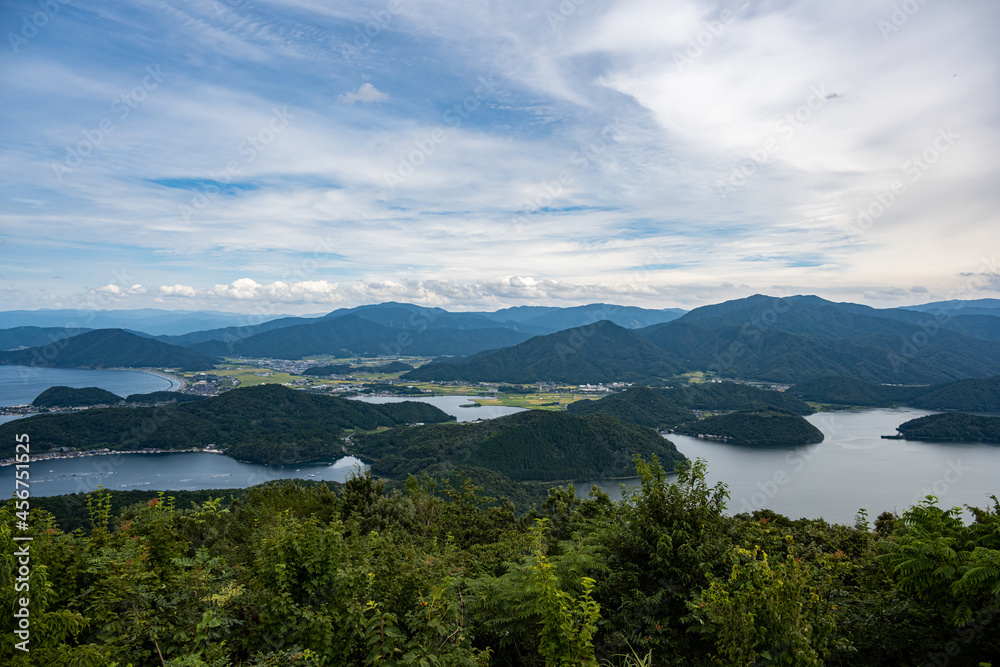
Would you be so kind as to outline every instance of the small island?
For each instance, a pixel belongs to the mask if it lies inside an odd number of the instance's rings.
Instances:
[[[683,424],[675,429],[675,433],[722,441],[735,444],[753,446],[789,446],[815,444],[823,441],[824,436],[821,431],[798,414],[781,410],[765,410],[761,411],[740,411],[722,415],[708,417],[699,421]]]
[[[109,391],[97,387],[75,388],[64,386],[54,386],[45,390],[34,399],[31,406],[41,408],[80,407],[88,407],[100,405],[115,405],[124,402],[122,397]]]
[[[945,413],[925,416],[908,421],[896,428],[902,439],[932,442],[978,442],[1000,444],[1000,417],[990,417],[961,413]]]

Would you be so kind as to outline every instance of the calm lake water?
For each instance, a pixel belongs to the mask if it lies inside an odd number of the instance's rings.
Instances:
[[[52,386],[65,386],[77,388],[97,387],[110,391],[123,397],[133,393],[147,393],[155,391],[173,390],[180,386],[178,382],[165,377],[146,372],[130,370],[93,370],[69,368],[55,368],[0,365],[0,406],[28,405],[41,393]]]
[[[33,462],[31,468],[31,493],[37,497],[91,491],[101,485],[109,489],[187,490],[240,488],[278,479],[295,478],[343,482],[354,467],[367,468],[361,461],[352,457],[344,457],[336,461],[283,467],[243,463],[222,455],[190,452],[155,454],[118,454]],[[521,411],[521,408],[494,406],[478,408],[462,408],[458,406],[469,404],[473,396],[439,396],[420,399],[465,422],[479,418],[490,418]],[[0,467],[1,490],[5,499],[12,494],[14,467]],[[407,399],[392,397],[365,397],[357,400],[373,403],[399,402]]]
[[[730,492],[729,513],[736,513],[768,508],[792,518],[821,518],[838,523],[852,523],[858,510],[865,507],[871,520],[884,510],[901,512],[930,494],[938,497],[942,507],[969,505],[986,507],[989,493],[1000,495],[1000,446],[980,443],[929,443],[880,439],[881,435],[895,434],[897,425],[932,412],[907,408],[817,413],[806,418],[825,434],[823,443],[801,447],[777,448],[750,448],[673,434],[668,437],[688,459],[704,458],[708,464],[709,483],[726,482]],[[620,498],[620,483],[605,481],[596,483],[614,498]],[[586,494],[591,483],[576,484],[578,493]],[[626,485],[635,486],[638,481],[626,481]]]
[[[524,408],[501,406],[484,406],[465,408],[459,406],[464,405],[471,405],[479,397],[469,396],[429,396],[427,397],[355,397],[354,400],[372,403],[391,403],[416,400],[430,404],[455,417],[460,422],[472,421],[478,419],[489,419],[516,413],[524,410]]]
[[[669,437],[689,459],[704,458],[708,463],[710,483],[725,481],[730,491],[729,513],[769,508],[793,518],[824,518],[831,522],[852,523],[859,508],[866,508],[871,520],[884,510],[903,511],[929,494],[938,496],[942,505],[986,505],[990,493],[1000,494],[1000,446],[985,444],[950,444],[883,440],[879,436],[893,434],[900,423],[931,413],[914,409],[875,409],[814,414],[806,418],[824,432],[824,443],[802,447],[776,448],[751,448],[677,435]],[[168,490],[246,487],[269,480],[290,478],[342,481],[358,461],[348,456],[335,462],[284,468],[242,463],[221,455],[198,453],[176,453],[151,455],[111,455],[32,463],[32,494],[40,496],[92,490],[102,483],[106,488]],[[443,396],[419,399],[437,406],[462,421],[500,416],[521,410],[503,407],[459,408],[475,397]],[[9,497],[13,488],[13,467],[0,468],[1,496]],[[596,484],[616,498],[620,497],[620,482],[602,481]],[[409,400],[404,398],[375,397],[357,399],[377,403]],[[591,482],[576,483],[578,493],[586,494]],[[635,479],[623,482],[634,487]]]
[[[45,496],[94,491],[101,485],[111,490],[186,490],[243,488],[279,479],[295,478],[343,482],[353,469],[367,467],[354,457],[344,457],[334,462],[303,464],[293,467],[282,467],[243,463],[218,453],[115,454],[31,462],[31,495]],[[13,466],[6,466],[0,470],[7,498],[13,490]]]

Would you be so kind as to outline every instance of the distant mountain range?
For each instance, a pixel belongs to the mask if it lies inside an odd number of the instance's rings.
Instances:
[[[835,303],[813,296],[772,297],[758,295],[699,308],[686,313],[674,309],[656,310],[600,304],[568,308],[518,307],[492,312],[451,312],[395,302],[334,311],[318,318],[286,317],[251,326],[210,329],[173,336],[121,331],[115,336],[130,335],[162,346],[143,348],[132,339],[119,338],[122,345],[91,345],[109,334],[100,330],[73,336],[69,329],[34,330],[27,326],[0,331],[0,341],[9,347],[26,346],[32,349],[0,353],[0,363],[39,363],[39,341],[61,340],[58,365],[89,366],[198,366],[218,357],[234,355],[294,359],[317,354],[385,356],[403,355],[449,357],[410,372],[406,377],[415,380],[453,380],[528,383],[546,380],[575,384],[616,381],[653,382],[691,371],[708,371],[725,378],[764,380],[792,384],[832,375],[849,377],[872,384],[939,384],[962,379],[1000,375],[1000,300],[946,302],[894,309],[877,309],[851,303]]]
[[[0,364],[13,364],[27,366],[105,368],[126,367],[143,367],[176,368],[184,370],[204,370],[212,368],[217,359],[190,349],[163,343],[118,329],[102,329],[88,332],[41,346],[13,351],[0,352]]]
[[[903,309],[876,309],[861,305],[831,302],[814,296],[772,297],[759,295],[695,309],[674,321],[637,330],[687,370],[712,371],[721,376],[795,383],[829,374],[844,375],[875,383],[927,384],[1000,374],[1000,317],[985,315],[945,317]]]
[[[177,335],[199,330],[241,325],[256,318],[244,314],[224,312],[147,309],[123,310],[42,309],[28,310],[0,311],[0,329],[27,326],[81,329],[120,328],[140,331],[152,335]],[[274,319],[288,316],[276,314],[264,319]]]
[[[92,329],[81,328],[20,326],[7,329],[0,329],[0,350],[12,350],[20,348],[41,346],[90,331]]]

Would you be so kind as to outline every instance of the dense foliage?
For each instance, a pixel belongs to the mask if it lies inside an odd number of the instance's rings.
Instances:
[[[801,399],[783,392],[762,389],[734,382],[710,382],[694,384],[686,384],[664,389],[643,387],[637,387],[593,401],[577,401],[568,406],[567,411],[572,414],[609,414],[629,422],[657,429],[672,429],[687,422],[694,422],[698,419],[692,410],[777,410],[801,415],[813,414],[813,409]]]
[[[201,400],[207,397],[192,394],[188,394],[172,391],[158,391],[154,392],[128,395],[125,400],[129,403],[152,404],[177,402],[177,403]]]
[[[681,423],[697,419],[695,415],[688,407],[679,404],[663,390],[644,387],[637,387],[596,400],[588,401],[577,401],[567,406],[567,412],[574,415],[607,414],[638,425],[658,429],[669,429]]]
[[[183,404],[132,408],[95,408],[73,414],[39,415],[25,420],[0,425],[0,458],[13,456],[16,433],[28,433],[31,438],[33,452],[40,453],[61,447],[84,449],[106,448],[119,451],[146,449],[185,449],[213,444],[232,456],[246,461],[285,464],[340,454],[344,430],[361,429],[369,430],[419,422],[427,423],[448,421],[453,418],[427,403],[407,402],[377,405],[293,390],[280,385],[268,384],[235,389],[213,398]]]
[[[478,495],[474,487],[410,478],[403,488],[387,494],[382,482],[364,474],[335,491],[325,486],[282,483],[255,487],[225,504],[218,498],[183,504],[163,495],[129,507],[113,518],[110,497],[100,490],[87,498],[86,530],[64,531],[46,511],[34,507],[30,516],[30,654],[17,649],[13,614],[23,594],[6,584],[0,591],[0,658],[3,665],[176,667],[429,665],[554,667],[558,665],[927,665],[976,666],[1000,654],[1000,504],[974,511],[975,522],[963,525],[956,510],[940,509],[932,498],[898,516],[882,514],[871,531],[862,514],[853,528],[812,520],[791,521],[769,511],[726,517],[726,487],[707,485],[702,461],[681,469],[672,482],[656,460],[636,462],[643,483],[618,503],[596,490],[583,500],[570,489],[554,489],[532,515],[517,518],[508,506]],[[13,499],[0,509],[0,581],[14,582],[19,566],[13,525],[19,511]]]
[[[758,446],[775,446],[812,444],[822,442],[825,437],[820,430],[799,415],[783,411],[769,410],[767,411],[740,411],[722,415],[708,417],[700,421],[687,423],[676,428],[674,432],[695,436],[706,436],[738,444]]]
[[[982,412],[1000,412],[1000,376],[968,379],[932,386],[914,386],[878,385],[843,376],[826,376],[798,384],[791,388],[789,392],[806,400],[834,404],[882,407],[901,405],[936,410],[962,410]]]
[[[45,345],[16,351],[0,352],[0,364],[13,364],[29,366],[101,368],[135,367],[178,368],[184,370],[204,370],[212,368],[216,360],[214,355],[201,353],[188,348],[172,345],[117,329],[98,329],[49,343]]]
[[[907,421],[896,428],[908,440],[966,442],[975,442],[1000,443],[1000,417],[989,417],[958,413],[945,413],[926,416]]]
[[[53,386],[45,390],[32,401],[32,406],[39,407],[80,407],[107,404],[117,404],[123,401],[122,397],[109,391],[97,387],[75,388],[64,386]]]
[[[371,461],[373,473],[398,478],[431,470],[447,470],[460,465],[485,468],[518,481],[587,480],[633,475],[632,458],[637,455],[648,457],[655,454],[671,467],[684,458],[671,443],[651,430],[606,415],[578,416],[546,411],[525,411],[515,414],[475,423],[442,424],[400,429],[354,436],[347,451]]]
[[[700,410],[761,410],[772,409],[786,411],[801,415],[808,415],[814,412],[813,408],[799,398],[786,392],[763,389],[745,384],[725,381],[684,384],[665,390],[667,398],[688,408]]]

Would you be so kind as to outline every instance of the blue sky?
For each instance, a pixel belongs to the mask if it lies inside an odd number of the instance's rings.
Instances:
[[[5,102],[0,107],[0,309],[61,307],[162,308],[311,313],[394,299],[458,310],[609,302],[650,307],[690,307],[753,294],[809,294],[882,306],[1000,295],[998,161],[1000,150],[1000,5],[993,0],[671,1],[470,2],[406,0],[340,3],[305,0],[126,2],[5,2],[0,10],[0,84]]]

